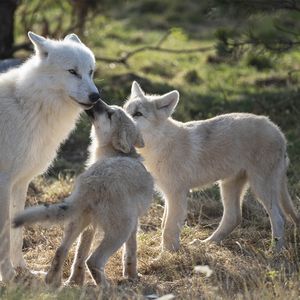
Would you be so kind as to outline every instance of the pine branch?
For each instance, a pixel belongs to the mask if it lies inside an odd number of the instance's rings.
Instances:
[[[211,46],[207,47],[203,47],[182,49],[178,49],[166,48],[162,47],[163,44],[167,39],[171,33],[169,30],[168,32],[163,35],[161,39],[157,42],[155,46],[147,45],[143,46],[131,51],[124,54],[122,56],[113,58],[114,57],[104,57],[98,56],[97,55],[96,60],[103,61],[108,63],[112,63],[123,64],[127,66],[129,65],[128,60],[132,57],[141,52],[148,51],[164,52],[168,53],[179,54],[185,54],[199,52],[205,52],[213,49],[215,48]]]

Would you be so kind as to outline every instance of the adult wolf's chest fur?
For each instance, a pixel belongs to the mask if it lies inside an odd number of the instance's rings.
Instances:
[[[23,128],[24,132],[23,133],[26,140],[24,138],[23,152],[23,163],[19,165],[21,168],[20,172],[26,177],[33,177],[46,171],[46,170],[53,160],[60,145],[68,136],[71,131],[74,127],[80,110],[65,107],[61,107],[60,111],[58,110],[41,110],[35,114],[27,124],[27,128]]]

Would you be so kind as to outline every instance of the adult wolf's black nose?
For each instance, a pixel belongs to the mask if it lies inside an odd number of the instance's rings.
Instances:
[[[100,94],[98,93],[91,93],[89,96],[89,100],[93,103],[98,101],[100,98]]]

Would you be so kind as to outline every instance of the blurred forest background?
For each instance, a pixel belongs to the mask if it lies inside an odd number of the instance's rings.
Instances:
[[[53,38],[62,38],[70,32],[75,32],[95,53],[97,60],[97,69],[95,80],[103,99],[111,103],[121,105],[129,94],[131,82],[136,79],[148,93],[164,93],[176,88],[180,91],[181,101],[174,116],[180,120],[202,119],[228,112],[241,111],[267,115],[282,128],[289,142],[289,153],[297,174],[300,169],[300,106],[299,91],[300,69],[300,1],[292,0],[209,0],[205,1],[189,0],[143,0],[139,1],[103,0],[66,0],[62,1],[42,0],[9,0],[0,2],[0,17],[2,24],[0,32],[0,58],[25,58],[32,53],[32,46],[27,37],[28,30]],[[88,141],[89,122],[83,116],[77,129],[63,148],[50,174],[56,177],[59,172],[76,172],[82,169],[82,163],[86,158],[86,148]]]
[[[97,61],[95,80],[103,99],[109,103],[122,105],[129,93],[132,81],[137,80],[146,92],[161,94],[176,88],[182,96],[174,117],[182,121],[209,118],[226,112],[247,112],[266,115],[283,129],[288,141],[288,151],[291,163],[288,172],[290,193],[299,211],[300,180],[300,0],[142,0],[138,1],[130,0],[7,0],[0,2],[0,70],[26,59],[34,51],[26,35],[29,30],[51,38],[62,38],[73,31],[94,51]],[[270,223],[261,206],[248,195],[243,208],[243,222],[221,246],[207,245],[192,247],[189,243],[195,238],[204,239],[218,226],[222,213],[222,206],[217,187],[204,191],[194,190],[189,195],[189,210],[188,219],[182,231],[182,250],[174,255],[165,254],[159,257],[160,227],[163,203],[156,199],[146,217],[142,219],[139,235],[139,271],[143,275],[139,283],[121,282],[120,252],[113,258],[107,268],[108,276],[118,284],[115,299],[141,299],[140,295],[175,293],[179,299],[293,299],[300,298],[299,273],[299,235],[290,227],[286,230],[288,250],[282,254],[273,256],[269,251],[270,241]],[[74,175],[83,170],[89,142],[90,123],[83,113],[76,129],[62,147],[58,157],[46,177],[35,179],[35,188],[29,192],[28,201],[31,205],[59,200],[67,196],[72,189]],[[61,237],[61,229],[52,230],[30,227],[26,232],[24,246],[25,255],[30,267],[36,270],[46,270]],[[59,299],[93,299],[100,296],[88,296],[89,290],[83,289],[69,292],[61,292]],[[211,277],[200,276],[193,271],[194,265],[207,265],[214,271]],[[34,295],[28,295],[19,290],[17,294],[8,295],[7,299],[39,299]],[[64,273],[66,279],[71,263],[70,258]],[[0,299],[6,293],[0,287]],[[42,299],[54,299],[43,295]]]

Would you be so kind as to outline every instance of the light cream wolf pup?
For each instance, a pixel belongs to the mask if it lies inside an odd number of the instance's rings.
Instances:
[[[75,34],[69,34],[63,41],[48,40],[29,31],[28,35],[35,48],[35,54],[21,66],[0,75],[0,191],[0,274],[3,280],[7,281],[13,278],[15,274],[14,268],[18,267],[25,268],[25,262],[22,255],[22,233],[20,229],[11,231],[10,217],[23,210],[28,186],[33,177],[44,172],[52,161],[60,144],[74,127],[82,108],[90,108],[100,96],[92,78],[95,67],[95,61],[93,53],[83,44]]]
[[[27,209],[13,220],[16,226],[38,222],[45,222],[56,223],[61,221],[66,223],[63,242],[57,250],[50,269],[46,277],[46,282],[54,286],[61,285],[62,266],[70,247],[81,232],[89,226],[83,233],[79,242],[69,282],[81,285],[84,281],[85,264],[86,260],[89,271],[97,284],[106,284],[104,268],[108,258],[125,243],[123,255],[123,274],[132,278],[137,276],[136,265],[136,237],[138,217],[145,213],[151,202],[153,195],[153,179],[141,162],[141,158],[136,152],[134,146],[142,147],[144,143],[132,119],[121,108],[108,106],[99,102],[88,113],[93,120],[93,128],[91,152],[91,160],[96,162],[89,167],[85,172],[78,177],[72,194],[62,203],[45,206],[38,206]],[[96,226],[105,231],[103,240],[93,253],[88,257]]]
[[[171,116],[179,100],[179,93],[175,90],[161,96],[154,96],[146,95],[137,83],[133,81],[131,95],[125,106],[126,111],[135,119],[145,141],[145,147],[140,151],[145,160],[145,165],[154,177],[166,200],[162,224],[163,228],[163,249],[174,250],[179,249],[179,240],[180,230],[187,213],[187,200],[186,195],[191,188],[204,186],[219,181],[224,209],[222,220],[218,228],[206,241],[221,242],[241,221],[241,209],[243,197],[248,186],[262,203],[270,218],[272,229],[272,236],[276,243],[276,248],[281,249],[284,243],[284,215],[298,225],[299,219],[288,192],[286,173],[288,162],[286,151],[286,140],[279,128],[266,117],[243,113],[236,113],[221,115],[211,119],[184,123],[173,120]]]

